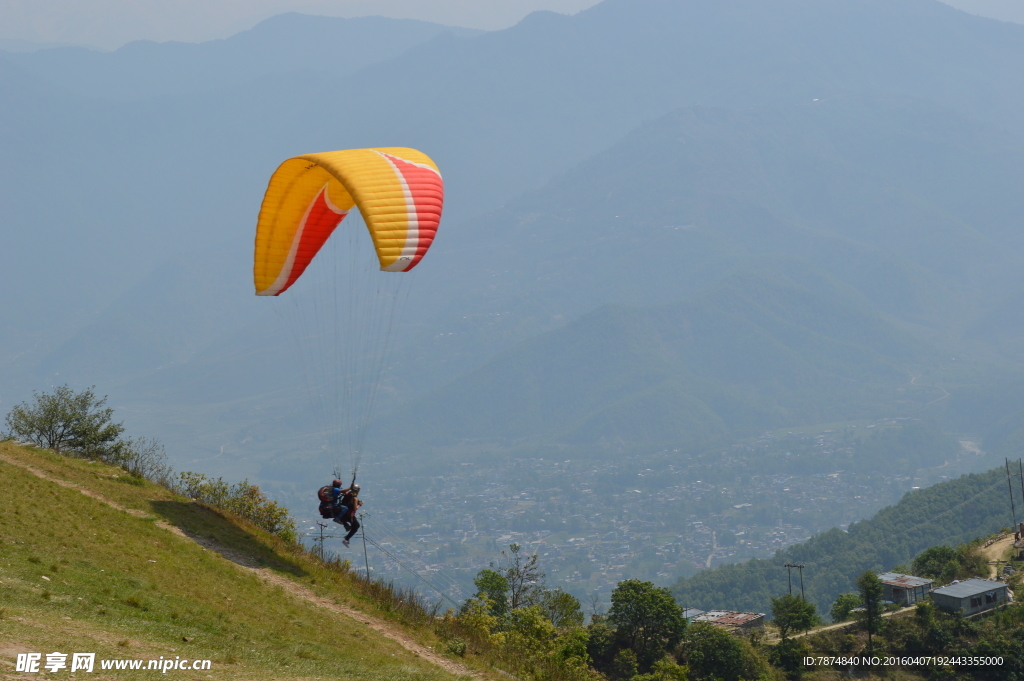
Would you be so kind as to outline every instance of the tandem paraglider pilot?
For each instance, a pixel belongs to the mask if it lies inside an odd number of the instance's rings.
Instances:
[[[348,532],[343,541],[344,546],[349,547],[351,538],[358,532],[360,525],[356,513],[363,503],[358,497],[360,490],[360,486],[354,483],[349,488],[342,488],[343,482],[339,479],[334,479],[330,487],[321,488],[318,494],[320,501],[320,511],[323,518],[333,518],[334,522],[343,525]]]

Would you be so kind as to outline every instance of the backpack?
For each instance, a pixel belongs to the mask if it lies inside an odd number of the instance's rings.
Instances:
[[[334,511],[332,501],[331,491],[332,487],[330,485],[319,488],[317,496],[320,502],[318,510],[322,517],[322,518],[329,519],[334,517]]]

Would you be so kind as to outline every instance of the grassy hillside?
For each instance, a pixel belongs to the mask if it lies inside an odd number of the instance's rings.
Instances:
[[[1005,472],[998,468],[983,474],[968,475],[906,494],[899,503],[881,510],[871,518],[851,525],[846,533],[837,528],[778,552],[774,558],[722,566],[678,581],[673,589],[678,601],[690,607],[746,610],[769,612],[771,598],[788,592],[787,570],[783,566],[788,563],[805,565],[804,580],[807,598],[817,605],[819,613],[825,614],[838,594],[853,591],[855,577],[866,570],[887,571],[899,564],[909,564],[918,553],[934,545],[955,546],[992,533],[1012,523],[1006,488]]]
[[[327,568],[256,528],[221,515],[106,465],[68,458],[3,442],[0,446],[0,606],[0,675],[13,671],[13,660],[18,652],[96,652],[99,659],[187,658],[212,660],[213,678],[259,678],[444,679],[453,677],[362,624],[296,594],[311,593],[326,603],[366,610],[388,617],[354,589],[352,577]],[[213,547],[249,567],[242,567],[219,554]],[[398,630],[402,629],[394,616],[390,623]]]

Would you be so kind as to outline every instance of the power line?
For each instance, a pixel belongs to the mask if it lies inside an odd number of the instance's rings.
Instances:
[[[446,594],[445,591],[435,585],[421,575],[414,569],[407,565],[393,554],[371,538],[367,537],[364,532],[364,541],[368,542],[374,546],[397,564],[428,586],[456,608],[461,606]]]
[[[377,518],[374,523],[375,531],[380,534],[391,543],[400,547],[406,555],[413,553],[407,543],[403,540],[393,528],[389,527],[383,519]],[[447,586],[447,591],[455,593],[460,597],[464,595],[462,587],[455,579],[441,571],[437,571],[432,574]],[[387,555],[392,556],[392,552],[387,552]]]

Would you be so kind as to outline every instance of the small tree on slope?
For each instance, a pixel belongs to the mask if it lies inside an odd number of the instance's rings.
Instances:
[[[6,415],[6,424],[10,435],[60,453],[70,450],[81,455],[108,458],[119,446],[118,440],[124,429],[123,424],[112,422],[113,409],[105,407],[106,397],[97,398],[91,387],[78,393],[65,384],[54,389],[52,393],[33,393],[34,401],[18,404]]]

